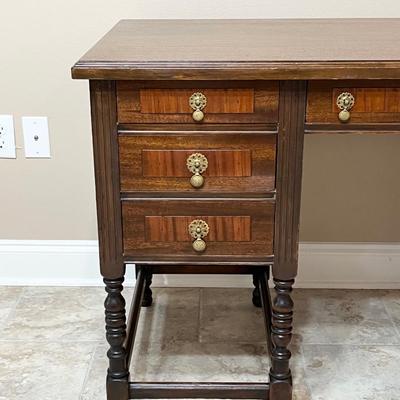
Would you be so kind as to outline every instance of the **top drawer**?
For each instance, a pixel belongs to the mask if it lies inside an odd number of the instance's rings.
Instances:
[[[307,112],[306,122],[310,123],[325,123],[348,124],[375,123],[396,123],[400,122],[400,81],[313,81],[309,83],[308,91]]]
[[[227,123],[276,123],[278,119],[278,82],[273,81],[260,83],[248,82],[240,82],[218,83],[218,87],[211,87],[212,84],[205,82],[192,82],[185,84],[181,83],[179,87],[165,87],[166,84],[159,83],[140,83],[129,81],[118,81],[117,87],[118,121],[122,123]]]

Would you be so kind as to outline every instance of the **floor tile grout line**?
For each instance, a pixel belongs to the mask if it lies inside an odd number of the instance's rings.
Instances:
[[[100,344],[101,343],[97,343],[94,347],[90,358],[88,366],[87,366],[84,378],[81,389],[79,395],[79,400],[82,400],[82,397],[85,389],[88,382],[90,373],[93,365],[94,365],[94,361],[98,348],[99,350]]]
[[[398,338],[400,338],[400,330],[397,325],[394,321],[394,320],[386,305],[386,302],[382,299],[381,299],[383,306],[393,326],[395,331],[397,334]]]

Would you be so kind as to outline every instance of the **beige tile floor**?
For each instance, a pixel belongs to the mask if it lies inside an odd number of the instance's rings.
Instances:
[[[107,364],[105,354],[107,348],[103,338],[103,308],[104,292],[102,288],[24,288],[0,287],[0,400],[105,400],[104,377]],[[296,290],[294,296],[296,307],[292,365],[296,400],[400,400],[400,291]],[[251,289],[155,289],[155,302],[153,307],[143,310],[138,330],[138,340],[131,368],[138,380],[264,381],[268,367],[268,360],[265,353],[264,335],[261,311],[251,305]],[[132,294],[132,289],[126,289],[127,297]]]

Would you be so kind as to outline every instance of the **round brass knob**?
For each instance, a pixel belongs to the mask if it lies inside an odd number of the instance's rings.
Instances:
[[[347,92],[342,92],[337,98],[337,102],[336,100],[337,107],[341,110],[338,115],[339,120],[343,122],[347,122],[350,119],[351,115],[349,110],[353,107],[355,103],[355,99],[353,95],[351,93]]]
[[[190,235],[194,240],[192,244],[193,249],[197,252],[201,252],[205,251],[206,247],[206,242],[202,239],[207,236],[209,232],[209,227],[207,223],[203,220],[199,219],[195,219],[197,220],[194,220],[189,224],[188,229]]]
[[[201,122],[204,118],[204,114],[202,110],[206,107],[207,103],[207,99],[205,95],[204,94],[200,92],[195,92],[197,93],[193,93],[189,100],[189,104],[192,109],[194,110],[192,114],[193,119],[197,122]]]
[[[196,173],[191,177],[190,181],[191,185],[195,188],[199,188],[203,186],[204,182],[204,177],[198,173]]]
[[[191,185],[195,188],[201,188],[204,184],[204,178],[201,174],[206,171],[208,166],[208,162],[207,157],[200,153],[192,153],[187,159],[186,164],[189,171],[193,174],[190,180]]]
[[[197,252],[201,252],[205,251],[206,247],[206,242],[203,240],[199,238],[192,243],[192,245],[193,249]]]
[[[346,109],[340,111],[338,116],[340,120],[340,121],[345,122],[347,122],[350,118],[350,112]]]
[[[204,113],[200,110],[195,110],[192,115],[193,119],[197,122],[199,122],[204,119]]]

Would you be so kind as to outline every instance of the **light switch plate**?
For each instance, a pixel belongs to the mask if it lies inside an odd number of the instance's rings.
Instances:
[[[13,116],[11,115],[0,115],[0,158],[16,158],[15,134]]]
[[[47,117],[22,117],[22,123],[24,140],[25,154],[25,158],[50,158],[50,146],[49,137],[48,122]]]

